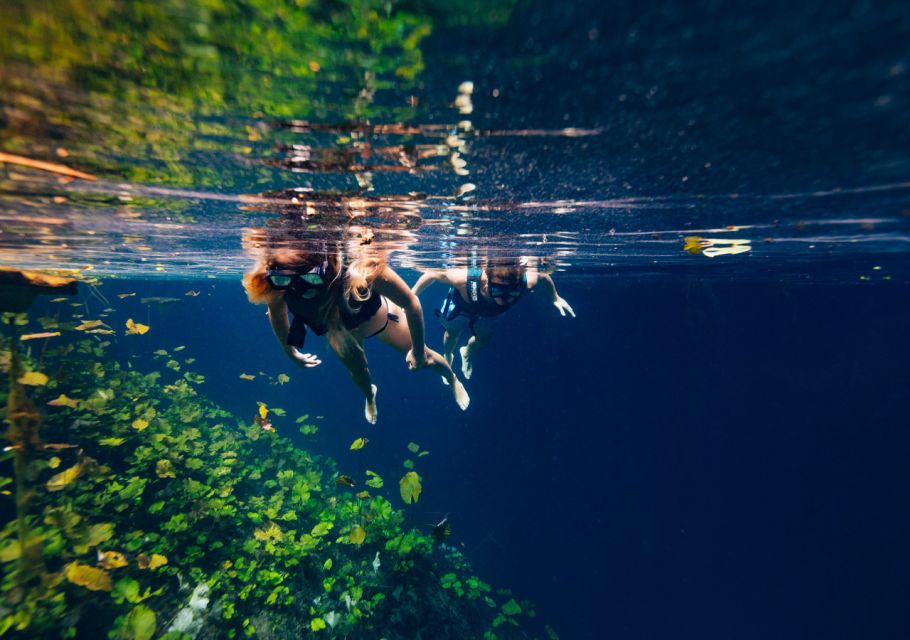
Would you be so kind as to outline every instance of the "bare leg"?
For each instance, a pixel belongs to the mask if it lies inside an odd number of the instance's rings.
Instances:
[[[486,347],[492,336],[492,331],[479,325],[475,325],[475,334],[471,336],[466,345],[459,350],[462,360],[462,374],[466,380],[471,378],[473,372],[472,365],[472,360],[477,351]]]
[[[449,384],[456,402],[461,409],[466,409],[470,401],[469,397],[461,382],[455,375],[448,361],[440,354],[428,348],[428,366],[441,376],[444,382]],[[393,305],[389,309],[398,315],[399,322],[390,322],[384,331],[377,336],[380,340],[396,349],[403,355],[408,353],[412,346],[406,316],[397,306]]]
[[[462,410],[466,410],[469,405],[470,401],[469,395],[460,380],[458,379],[447,360],[440,354],[428,348],[429,356],[429,365],[432,369],[442,376],[444,382],[452,387],[454,400]]]
[[[454,355],[455,349],[461,336],[461,331],[456,331],[452,329],[446,329],[444,333],[444,349],[445,357],[449,364],[452,365],[454,360]]]
[[[366,399],[365,408],[365,417],[368,422],[375,424],[378,418],[378,409],[376,403],[377,387],[371,381],[371,376],[368,366],[366,357],[362,347],[362,341],[359,341],[360,349],[350,349],[346,355],[333,348],[349,372],[354,383],[361,391]]]

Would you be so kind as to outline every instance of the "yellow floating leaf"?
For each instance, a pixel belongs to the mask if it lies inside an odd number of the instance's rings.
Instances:
[[[370,498],[370,493],[367,491],[362,491],[355,494],[358,499],[365,500]]]
[[[358,545],[362,544],[365,541],[366,533],[362,526],[355,526],[351,531],[349,535],[350,542],[353,544]]]
[[[408,504],[417,502],[422,489],[419,475],[415,471],[410,471],[403,476],[399,483],[400,494],[404,502]]]
[[[256,376],[251,374],[242,373],[239,377],[244,380],[251,380],[255,379]]]
[[[693,255],[701,252],[703,247],[701,243],[703,238],[696,236],[689,236],[684,238],[684,251],[688,252]]]
[[[66,566],[66,578],[73,583],[94,591],[111,591],[112,587],[110,574],[104,570],[81,564],[76,562],[72,562]]]
[[[176,476],[173,466],[170,460],[162,459],[156,463],[156,473],[159,478],[175,478]]]
[[[132,427],[138,431],[142,431],[147,428],[149,424],[148,421],[143,418],[136,418],[132,423]]]
[[[272,522],[269,527],[265,529],[258,529],[254,531],[254,536],[257,540],[265,542],[278,541],[283,540],[283,533],[278,525]]]
[[[54,469],[58,468],[61,463],[61,459],[58,457],[54,456],[50,458],[48,462],[48,466],[50,469]]]
[[[105,569],[114,569],[127,566],[127,562],[126,557],[123,553],[115,551],[102,551],[98,550],[98,564]]]
[[[48,332],[28,334],[22,335],[20,338],[21,341],[26,341],[36,339],[55,337],[61,335],[61,332],[57,331],[55,332]]]
[[[259,416],[264,420],[267,418],[269,410],[265,404],[260,404],[259,409]]]
[[[168,560],[166,556],[160,554],[156,554],[152,553],[150,560],[149,558],[148,568],[152,570],[156,569],[160,567],[168,564]]]
[[[368,441],[366,438],[361,437],[354,440],[350,446],[350,450],[354,451],[355,450],[361,450]]]
[[[20,384],[32,386],[42,386],[46,385],[48,381],[48,377],[43,373],[35,371],[31,371],[20,376],[18,380]]]
[[[102,320],[92,320],[88,321],[85,321],[75,327],[76,330],[83,331],[100,327],[104,324]]]
[[[78,400],[67,397],[65,394],[60,394],[56,399],[52,400],[47,403],[50,406],[63,406],[71,408],[76,408],[80,402]]]
[[[135,334],[140,335],[144,334],[149,331],[150,327],[147,325],[136,323],[130,318],[126,321],[127,335],[133,335]]]
[[[46,488],[51,492],[61,491],[69,484],[80,476],[82,469],[82,464],[79,463],[61,472],[56,474],[49,479],[46,484]]]

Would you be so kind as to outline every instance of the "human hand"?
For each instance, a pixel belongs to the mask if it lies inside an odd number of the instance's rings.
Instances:
[[[428,357],[427,350],[425,347],[418,358],[413,349],[409,351],[406,356],[406,360],[408,367],[411,371],[415,371],[425,367],[428,363]]]
[[[566,300],[558,296],[553,303],[563,317],[568,313],[572,318],[577,317],[572,308]]]
[[[304,368],[312,368],[321,364],[321,360],[313,354],[300,352],[297,348],[291,347],[288,352],[292,359],[300,366]]]

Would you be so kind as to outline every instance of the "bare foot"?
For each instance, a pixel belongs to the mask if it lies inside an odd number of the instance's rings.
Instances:
[[[463,377],[467,380],[471,378],[472,374],[472,366],[470,360],[470,350],[468,346],[458,348],[462,359],[462,371]]]
[[[466,410],[470,403],[470,399],[468,393],[459,379],[453,376],[453,382],[452,387],[453,395],[457,404],[462,410]]]
[[[371,398],[367,399],[365,405],[365,419],[371,424],[376,424],[378,417],[378,411],[376,403],[377,387],[374,383],[371,387],[372,393]]]

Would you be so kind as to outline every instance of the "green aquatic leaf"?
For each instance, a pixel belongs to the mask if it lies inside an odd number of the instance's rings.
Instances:
[[[310,535],[317,537],[325,536],[334,526],[332,522],[323,521],[316,524],[311,531]]]
[[[416,503],[422,490],[420,478],[415,471],[410,471],[403,476],[399,482],[400,495],[406,504]]]
[[[520,606],[514,599],[511,599],[502,606],[502,613],[507,616],[515,616],[520,614],[522,610]]]
[[[154,635],[157,628],[157,617],[155,612],[146,606],[140,604],[133,608],[127,616],[118,632],[118,636],[124,640],[150,640]]]
[[[415,466],[413,461],[409,459],[405,459],[402,464],[406,469],[413,470]]]
[[[377,489],[382,488],[384,484],[383,479],[379,475],[372,471],[368,470],[367,469],[366,474],[369,478],[365,484],[370,487]]]
[[[420,449],[419,445],[413,442],[409,442],[407,446],[408,450],[412,453],[413,453],[417,454]]]

